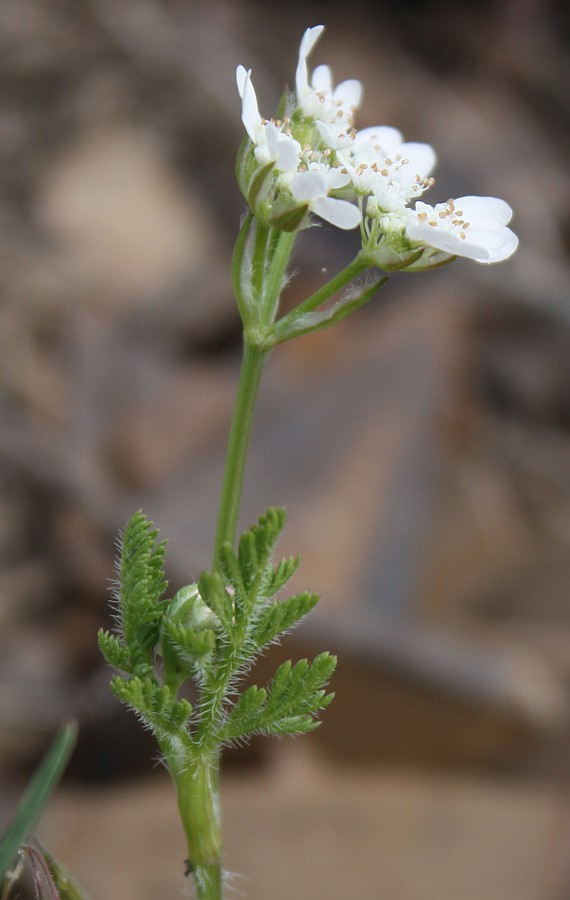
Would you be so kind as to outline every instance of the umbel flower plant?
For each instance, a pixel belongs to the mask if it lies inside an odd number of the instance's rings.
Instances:
[[[301,41],[293,92],[284,92],[275,117],[266,118],[260,113],[251,71],[238,66],[237,85],[246,135],[237,155],[237,179],[248,206],[238,234],[232,260],[233,286],[243,325],[243,359],[228,450],[211,568],[170,598],[164,574],[165,545],[142,513],[135,514],[121,535],[115,598],[117,631],[99,633],[101,653],[118,672],[111,682],[113,691],[155,735],[175,787],[187,845],[186,872],[192,875],[200,900],[219,900],[223,894],[219,786],[221,748],[256,734],[300,734],[318,727],[318,714],[334,697],[326,688],[335,667],[335,658],[324,652],[313,660],[281,664],[268,686],[241,686],[256,657],[312,610],[319,598],[310,591],[283,597],[283,591],[300,564],[297,557],[274,562],[273,554],[286,517],[281,509],[270,509],[235,542],[245,462],[262,368],[269,351],[278,344],[331,325],[370,301],[394,271],[426,271],[462,256],[487,265],[509,258],[519,242],[508,226],[512,209],[499,198],[467,196],[429,204],[424,197],[434,186],[435,151],[428,144],[405,141],[397,129],[384,125],[355,130],[355,114],[363,96],[360,82],[348,79],[335,87],[329,67],[320,65],[310,74],[308,59],[324,28],[320,25],[307,29]],[[280,302],[294,245],[300,232],[318,225],[321,220],[340,230],[360,230],[361,248],[351,263],[295,308],[282,314]]]

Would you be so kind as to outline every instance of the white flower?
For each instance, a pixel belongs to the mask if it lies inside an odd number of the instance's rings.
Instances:
[[[435,167],[436,159],[435,151],[430,145],[421,143],[403,142],[401,133],[396,129],[385,126],[364,129],[356,134],[351,154],[347,155],[343,153],[338,154],[340,160],[350,173],[355,190],[360,194],[373,193],[382,207],[389,211],[396,211],[403,208],[409,199],[419,196],[432,183],[427,177]],[[385,206],[382,198],[386,198]]]
[[[311,170],[298,173],[294,176],[289,186],[290,191],[297,203],[307,206],[310,211],[337,227],[346,230],[356,228],[361,222],[360,210],[350,202],[328,196],[330,192],[343,186],[347,183],[347,177],[338,169],[323,166],[314,166]]]
[[[468,196],[438,204],[433,207],[421,201],[417,202],[415,209],[406,209],[406,234],[410,240],[437,249],[454,256],[462,256],[486,264],[502,261],[510,257],[518,247],[518,238],[507,226],[512,216],[512,210],[506,202],[498,198]]]
[[[296,106],[283,121],[261,117],[250,71],[238,65],[236,77],[242,104],[242,120],[249,138],[238,159],[238,182],[253,212],[272,227],[294,229],[308,225],[307,210],[344,230],[361,226],[363,248],[376,263],[395,268],[432,268],[458,255],[488,264],[506,259],[515,251],[519,240],[507,226],[513,212],[501,199],[485,197],[465,197],[432,206],[419,200],[434,181],[431,175],[436,163],[436,153],[429,144],[404,141],[400,130],[385,125],[355,130],[352,117],[361,100],[362,86],[357,80],[346,80],[335,88],[330,68],[322,65],[309,73],[308,58],[325,27],[319,24],[306,30],[301,41],[295,78]]]
[[[301,146],[292,136],[282,131],[273,122],[266,122],[264,128],[265,145],[257,145],[255,152],[256,158],[261,165],[271,161],[275,162],[275,169],[285,173],[292,173],[296,171],[301,157]]]
[[[274,123],[263,119],[260,114],[255,90],[251,81],[251,70],[247,71],[241,64],[236,71],[236,79],[240,96],[242,100],[242,120],[250,139],[255,145],[255,155],[258,162],[262,165],[270,161],[275,162],[277,169],[282,172],[293,172],[297,169],[301,154],[301,146],[291,135],[285,132]]]
[[[296,73],[296,92],[298,104],[305,116],[333,126],[341,133],[347,134],[352,126],[353,113],[360,103],[362,95],[362,84],[355,79],[345,80],[334,89],[330,67],[322,65],[315,69],[310,84],[307,59],[315,44],[324,30],[324,26],[320,25],[306,29],[301,42]]]

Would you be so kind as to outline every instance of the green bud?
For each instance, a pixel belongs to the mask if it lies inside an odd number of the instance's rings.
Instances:
[[[164,618],[164,622],[169,621],[177,625],[182,625],[187,628],[191,628],[198,632],[207,629],[216,629],[219,624],[219,620],[215,613],[204,603],[200,596],[197,584],[193,583],[180,589],[171,602]]]

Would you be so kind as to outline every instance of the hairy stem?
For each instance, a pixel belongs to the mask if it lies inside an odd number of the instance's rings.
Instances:
[[[222,874],[221,861],[222,841],[220,829],[219,792],[218,782],[219,754],[217,750],[203,757],[199,756],[189,759],[185,770],[175,779],[177,789],[179,810],[186,836],[188,851],[188,871],[193,873],[199,900],[222,900]]]

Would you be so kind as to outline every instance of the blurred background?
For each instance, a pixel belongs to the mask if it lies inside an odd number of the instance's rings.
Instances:
[[[273,7],[247,0],[4,0],[0,6],[0,623],[0,815],[4,820],[64,714],[77,715],[82,735],[68,774],[42,821],[41,838],[82,881],[94,900],[168,900],[193,891],[182,875],[184,851],[172,790],[151,740],[111,696],[95,639],[97,627],[109,625],[108,593],[118,529],[141,507],[169,540],[168,573],[173,590],[194,579],[210,560],[223,459],[240,357],[240,328],[230,289],[229,259],[244,205],[233,178],[234,155],[243,133],[233,71],[238,61],[252,67],[262,111],[272,115],[284,83],[293,85],[298,45],[305,27],[322,22],[328,27],[311,60],[331,64],[337,81],[356,76],[366,88],[357,125],[389,124],[435,146],[440,160],[430,202],[471,193],[504,197],[513,207],[521,246],[513,260],[491,269],[464,261],[426,275],[396,274],[369,307],[337,327],[278,349],[269,362],[259,402],[241,519],[248,525],[270,504],[285,504],[289,521],[281,550],[304,556],[296,586],[322,592],[320,609],[261,663],[256,679],[263,684],[280,660],[333,649],[341,657],[333,686],[338,694],[319,731],[301,740],[261,741],[226,755],[223,789],[227,863],[235,896],[372,900],[566,900],[570,895],[570,201],[569,6],[555,1],[294,3]],[[299,240],[289,302],[302,299],[353,257],[356,237],[321,226]]]

